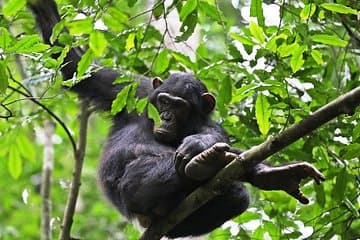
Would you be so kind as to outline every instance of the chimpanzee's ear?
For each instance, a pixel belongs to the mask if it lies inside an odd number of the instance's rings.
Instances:
[[[162,86],[163,80],[159,77],[155,77],[152,79],[152,83],[153,89],[154,89],[158,88],[161,84]]]
[[[208,93],[203,93],[205,94],[202,94],[203,105],[203,109],[205,113],[209,113],[214,109],[216,102],[215,98],[212,94]]]

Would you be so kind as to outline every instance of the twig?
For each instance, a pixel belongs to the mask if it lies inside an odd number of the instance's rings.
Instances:
[[[68,136],[68,139],[69,137],[74,153],[76,150],[76,144],[74,139],[70,131],[67,127],[65,123],[54,113],[47,107],[43,104],[37,100],[26,93],[18,89],[11,86],[7,87],[17,93],[18,93],[27,98],[34,103],[39,106],[47,112],[55,121],[59,123],[64,130]]]
[[[174,210],[166,217],[155,223],[147,229],[141,237],[140,240],[155,240],[159,239],[170,230],[178,223],[184,219],[201,206],[217,195],[222,191],[216,191],[222,189],[241,177],[250,168],[304,136],[311,132],[332,119],[342,114],[353,114],[357,106],[360,105],[360,86],[339,97],[321,108],[305,119],[300,122],[295,124],[275,137],[272,138],[267,141],[244,152],[222,170],[212,179],[206,184],[200,187],[192,193]]]
[[[9,118],[13,117],[13,114],[11,110],[4,104],[0,103],[0,106],[6,110],[8,114],[6,115],[0,115],[0,119],[4,119],[8,120]]]
[[[51,240],[51,228],[50,224],[51,214],[51,190],[52,174],[54,163],[54,150],[52,138],[54,134],[54,127],[55,127],[54,123],[50,121],[46,121],[44,125],[44,133],[45,137],[44,142],[44,153],[42,169],[41,188],[41,196],[42,200],[41,209],[41,240]]]
[[[131,21],[137,18],[150,12],[152,12],[158,7],[162,5],[165,1],[166,0],[161,0],[163,1],[160,1],[156,4],[150,9],[144,11],[133,16],[129,18],[129,21]]]
[[[71,228],[73,221],[73,217],[81,183],[81,176],[86,147],[86,141],[88,122],[89,117],[91,113],[89,106],[89,101],[81,98],[80,104],[79,127],[79,136],[77,145],[76,150],[74,153],[75,162],[74,165],[73,176],[67,201],[66,205],[62,224],[62,228],[59,239],[63,240],[67,240],[71,239]]]

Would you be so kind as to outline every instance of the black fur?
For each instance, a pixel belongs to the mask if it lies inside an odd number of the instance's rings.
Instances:
[[[174,157],[177,152],[181,152],[184,156],[184,161],[187,161],[197,154],[210,147],[216,142],[228,142],[228,137],[222,128],[210,119],[209,113],[204,107],[205,103],[201,96],[208,91],[205,86],[190,74],[178,73],[170,76],[159,88],[153,89],[150,78],[142,78],[137,93],[138,97],[147,97],[156,105],[157,96],[161,91],[182,98],[190,103],[190,113],[182,132],[174,142],[159,141],[154,137],[153,128],[153,122],[144,115],[129,114],[123,111],[113,118],[113,126],[109,134],[108,140],[104,148],[98,171],[99,181],[104,192],[113,205],[124,215],[130,219],[140,216],[153,220],[161,217],[180,202],[187,195],[195,189],[200,183],[186,178],[180,175],[175,167]],[[225,221],[243,212],[249,204],[249,198],[246,188],[238,181],[223,195],[215,198],[199,209],[170,231],[167,235],[173,237],[192,235],[199,235],[210,231],[219,226]],[[120,74],[112,70],[104,69],[93,74],[70,89],[83,97],[88,98],[102,110],[109,110],[112,102],[122,86],[111,84]],[[46,43],[50,43],[49,39],[54,26],[60,19],[55,2],[48,0],[40,0],[28,5],[34,13]],[[76,70],[77,64],[81,57],[81,49],[72,48],[65,60],[66,64],[61,70],[65,79],[71,78]]]

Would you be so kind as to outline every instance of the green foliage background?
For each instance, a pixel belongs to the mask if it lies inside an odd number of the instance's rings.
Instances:
[[[213,117],[224,126],[231,137],[233,145],[245,149],[258,144],[305,117],[329,101],[359,85],[360,4],[357,0],[327,1],[314,0],[310,1],[207,1],[203,0],[173,1],[164,7],[163,1],[157,1],[152,5],[143,1],[129,0],[105,1],[81,1],[57,0],[63,19],[53,33],[53,40],[58,39],[66,46],[61,49],[44,45],[36,30],[33,17],[27,9],[25,0],[7,0],[1,2],[0,29],[0,239],[39,239],[41,197],[39,193],[43,146],[41,139],[44,123],[50,116],[42,108],[28,100],[18,90],[31,95],[60,117],[76,137],[78,126],[76,96],[64,92],[61,88],[62,82],[57,73],[70,46],[86,46],[85,54],[79,65],[76,79],[88,75],[90,62],[97,61],[100,65],[121,70],[125,76],[117,82],[129,81],[129,74],[166,77],[170,71],[193,71],[217,97],[217,110]],[[234,220],[231,228],[218,229],[209,235],[209,239],[360,239],[360,233],[360,166],[359,162],[360,142],[359,110],[352,117],[341,116],[267,160],[275,165],[295,161],[309,161],[324,173],[326,180],[322,185],[305,184],[302,188],[312,202],[304,207],[282,192],[263,192],[251,187],[252,203],[248,211]],[[79,202],[72,234],[83,239],[137,239],[139,233],[120,216],[103,198],[96,187],[96,166],[110,123],[108,114],[102,113],[91,118],[87,150]],[[72,171],[73,155],[69,140],[63,128],[57,124],[55,135],[55,165],[52,188],[53,236],[58,235]],[[153,15],[152,19],[167,18],[170,11],[177,11],[182,24],[179,36],[172,36],[173,41],[186,41],[198,25],[201,41],[197,48],[189,52],[195,57],[163,47],[164,34],[148,24],[149,20],[142,12],[146,10],[148,5]],[[145,101],[133,99],[136,82],[119,94],[113,105],[112,114],[126,107],[128,111],[144,109]],[[281,21],[276,25],[267,24],[266,3],[278,7]],[[251,22],[241,14],[241,9],[248,9],[252,18]],[[106,25],[106,30],[93,28],[98,21]],[[50,54],[61,51],[62,55],[57,59],[52,59]],[[60,33],[65,26],[70,32]]]

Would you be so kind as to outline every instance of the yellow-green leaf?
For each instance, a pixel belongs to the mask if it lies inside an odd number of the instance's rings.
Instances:
[[[236,33],[230,33],[230,37],[242,43],[243,44],[252,46],[256,44],[251,40],[252,39],[246,37],[242,35],[240,35]]]
[[[316,5],[311,3],[312,4],[309,4],[305,5],[301,12],[300,11],[300,16],[302,20],[306,21],[308,19],[312,17],[316,10]]]
[[[270,128],[270,115],[271,117],[270,105],[268,101],[266,96],[262,94],[259,94],[256,101],[255,106],[255,114],[258,126],[260,131],[262,135],[266,135],[268,132]]]
[[[358,11],[350,7],[342,5],[343,4],[331,3],[324,3],[320,5],[323,8],[330,11],[342,14],[350,14],[357,15],[358,13]]]
[[[126,40],[125,50],[126,49],[128,51],[135,47],[135,35],[136,37],[135,33],[130,33]]]
[[[161,123],[161,119],[158,111],[154,105],[150,103],[149,102],[147,110],[148,118],[153,120],[155,125],[155,126],[159,126]]]
[[[189,1],[185,1],[185,3],[183,7],[181,9],[179,16],[180,16],[180,20],[183,21],[197,8],[197,1],[199,0],[187,0]]]
[[[4,93],[8,86],[8,75],[6,62],[2,60],[0,60],[0,93]]]
[[[157,74],[161,74],[162,73],[168,68],[170,61],[170,59],[168,55],[168,50],[164,49],[158,55],[154,63],[154,67],[153,71]]]
[[[11,176],[15,179],[19,178],[20,174],[21,176],[22,168],[22,160],[19,152],[15,144],[14,144],[10,146],[8,160],[8,169]]]
[[[263,29],[254,22],[250,22],[249,27],[249,28],[251,35],[261,43],[264,43],[265,41],[265,37]]]
[[[69,22],[67,26],[71,35],[74,35],[87,34],[91,33],[93,29],[93,19],[91,18],[83,18],[85,19],[76,20]]]
[[[130,85],[125,86],[117,95],[115,99],[112,104],[111,109],[111,114],[115,115],[116,114],[122,111],[126,105],[129,93],[132,87],[131,83]]]
[[[294,51],[292,55],[290,63],[293,73],[297,72],[303,65],[305,61],[304,61],[303,57],[303,53],[306,49],[307,47],[305,46],[301,46],[294,50]]]
[[[5,17],[9,17],[14,15],[25,6],[26,2],[26,0],[10,0],[4,5],[3,6],[2,11]]]
[[[313,58],[316,62],[317,64],[322,65],[324,63],[323,59],[322,54],[319,50],[313,49],[311,52],[312,59]]]
[[[95,55],[95,56],[99,57],[102,56],[107,46],[107,42],[104,35],[101,31],[97,30],[90,33],[89,42],[89,46]]]
[[[89,48],[81,58],[81,59],[78,64],[77,69],[77,76],[78,78],[84,75],[86,71],[87,71],[89,67],[92,62],[93,58],[93,53],[91,49]]]
[[[348,41],[343,40],[338,37],[339,36],[333,35],[321,34],[318,34],[311,36],[311,39],[315,42],[316,42],[329,45],[337,46],[341,47],[345,47],[348,43]]]

